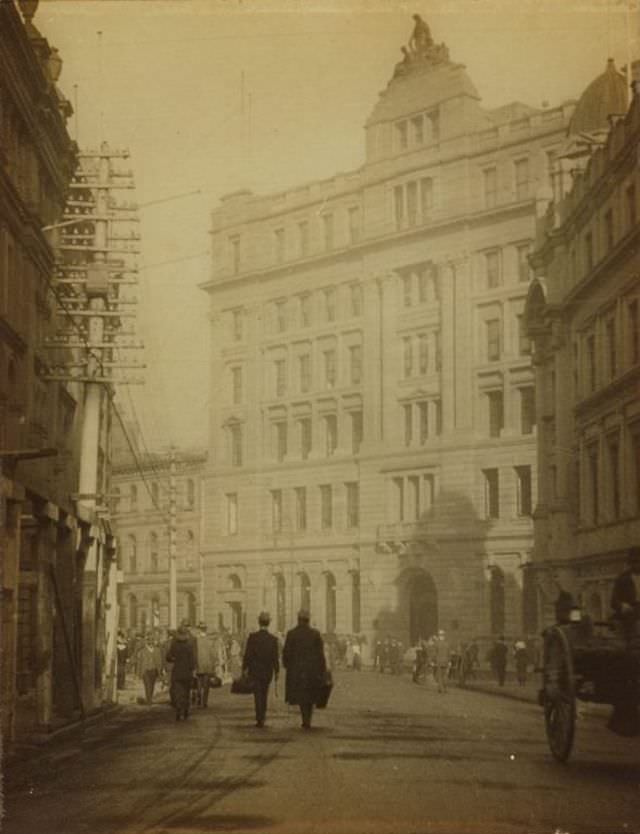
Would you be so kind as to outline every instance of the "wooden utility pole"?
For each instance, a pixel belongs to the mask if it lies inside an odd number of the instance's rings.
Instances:
[[[172,446],[170,453],[169,504],[169,627],[174,630],[177,626],[177,569],[176,560],[177,556],[176,535],[177,531],[176,524],[177,509],[176,506],[176,458],[175,451]]]

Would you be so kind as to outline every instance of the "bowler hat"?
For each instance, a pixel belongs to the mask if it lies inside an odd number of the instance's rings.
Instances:
[[[258,619],[258,623],[261,625],[269,625],[270,621],[270,615],[267,611],[263,611],[259,614]]]

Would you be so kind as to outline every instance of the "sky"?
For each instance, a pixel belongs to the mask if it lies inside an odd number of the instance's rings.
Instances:
[[[210,214],[223,194],[245,187],[264,194],[359,167],[364,159],[364,124],[411,33],[413,12],[423,14],[437,42],[446,42],[453,61],[464,63],[487,108],[518,100],[536,106],[578,97],[612,56],[619,67],[640,55],[640,0],[401,0],[68,0],[42,0],[34,22],[49,41],[59,49],[65,65],[58,86],[77,108],[68,126],[81,147],[96,147],[102,139],[130,149],[141,219],[141,242],[138,332],[145,344],[146,385],[119,391],[118,400],[125,412],[134,404],[148,448],[206,447],[211,329],[206,296],[197,286],[208,278],[211,265],[208,233]]]

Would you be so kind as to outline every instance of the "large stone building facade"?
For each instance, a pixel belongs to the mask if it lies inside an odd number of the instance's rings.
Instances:
[[[299,606],[310,606],[314,623],[324,632],[363,633],[371,644],[378,634],[395,634],[406,643],[444,627],[454,639],[522,629],[522,570],[532,548],[532,497],[536,491],[535,415],[530,345],[522,320],[530,277],[527,259],[534,236],[537,192],[548,183],[550,164],[565,135],[573,104],[539,110],[517,102],[488,111],[463,66],[450,60],[446,46],[427,43],[399,65],[366,123],[366,160],[360,169],[263,198],[246,191],[230,194],[212,214],[213,270],[204,288],[210,297],[213,341],[210,455],[201,498],[207,508],[203,546],[207,617],[236,630],[252,624],[260,608],[271,608],[280,632],[292,624]]]
[[[535,547],[531,570],[538,591],[534,622],[542,626],[553,619],[553,604],[561,590],[567,591],[598,621],[608,615],[613,581],[624,565],[626,550],[640,540],[640,169],[637,161],[640,138],[640,93],[636,80],[631,104],[627,105],[627,81],[610,62],[605,72],[590,85],[578,103],[569,136],[555,167],[556,199],[541,218],[533,261],[536,273],[527,301],[527,322],[534,341],[539,433],[539,490],[535,521]]]

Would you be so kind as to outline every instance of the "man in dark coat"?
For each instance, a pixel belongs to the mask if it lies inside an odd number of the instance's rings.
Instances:
[[[638,682],[640,678],[640,546],[631,546],[627,554],[627,568],[619,574],[615,581],[612,593],[611,604],[615,617],[621,621],[627,645],[632,673],[630,677],[633,682],[619,692],[617,700],[613,705],[613,711],[607,726],[611,730],[623,736],[640,736],[640,714],[638,706]]]
[[[264,727],[266,717],[268,694],[268,690],[273,676],[277,682],[279,671],[279,651],[277,638],[268,631],[271,616],[266,612],[261,612],[258,618],[259,630],[250,634],[247,640],[243,660],[243,670],[255,684],[254,693],[256,724],[259,728]]]
[[[626,634],[629,638],[635,630],[635,625],[640,619],[640,547],[634,546],[628,549],[627,558],[627,568],[619,574],[614,583],[611,600],[611,606],[615,613],[623,622]]]
[[[304,729],[310,729],[314,703],[316,699],[319,686],[324,683],[326,675],[326,663],[322,638],[318,631],[309,626],[310,616],[308,611],[301,610],[298,615],[298,625],[287,633],[282,658],[286,673],[285,699],[288,704],[299,705]]]
[[[166,658],[167,662],[172,663],[172,685],[174,704],[176,712],[176,721],[187,718],[189,713],[189,695],[196,667],[196,661],[193,641],[187,627],[181,624],[167,652]]]

